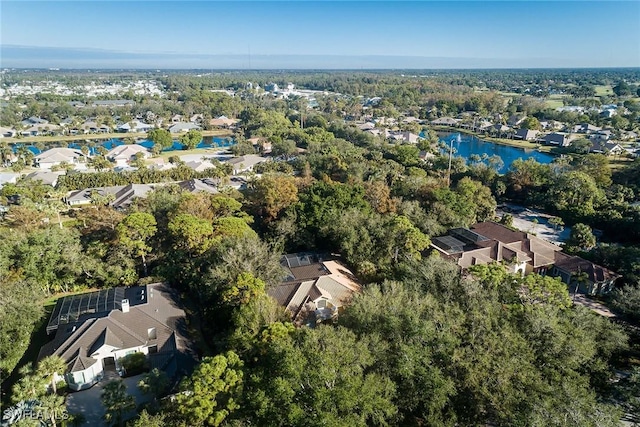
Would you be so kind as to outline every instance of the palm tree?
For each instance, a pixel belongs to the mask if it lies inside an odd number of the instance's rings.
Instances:
[[[104,417],[106,422],[110,425],[123,425],[123,415],[127,412],[135,408],[135,401],[133,397],[127,393],[125,385],[121,379],[117,379],[106,384],[101,395],[102,402],[105,409],[105,413]]]
[[[41,396],[45,394],[45,382],[40,375],[37,375],[31,364],[29,364],[22,367],[18,371],[21,377],[19,381],[13,386],[12,392],[12,398],[15,404],[21,401],[38,399]]]
[[[575,285],[572,300],[576,301],[575,300],[576,295],[579,289],[580,285],[584,285],[588,284],[589,280],[588,273],[584,272],[579,268],[578,267],[578,271],[572,274],[571,277],[570,282]]]
[[[56,420],[65,410],[65,398],[56,394],[51,394],[40,397],[36,405],[36,409],[47,415],[49,423],[48,425],[55,427],[57,427]]]
[[[39,374],[50,382],[53,393],[57,393],[56,374],[64,374],[66,370],[67,364],[64,359],[57,355],[53,355],[43,358],[38,364],[37,373]]]

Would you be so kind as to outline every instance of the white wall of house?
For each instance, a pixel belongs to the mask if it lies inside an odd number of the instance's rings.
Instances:
[[[65,375],[65,379],[70,389],[76,391],[88,388],[97,382],[103,374],[103,364],[101,360],[99,360],[88,368],[82,371],[70,372]]]

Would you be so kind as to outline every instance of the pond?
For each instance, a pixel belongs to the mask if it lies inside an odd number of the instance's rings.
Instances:
[[[490,157],[496,155],[500,157],[505,165],[497,172],[502,173],[506,173],[513,162],[518,159],[526,160],[532,158],[540,163],[547,164],[552,162],[554,158],[551,154],[540,152],[534,149],[526,149],[498,144],[480,139],[474,136],[460,133],[449,133],[440,135],[440,141],[446,144],[447,148],[441,151],[447,155],[449,151],[449,145],[453,139],[454,156],[458,156],[467,159],[474,154],[481,156],[485,154]]]

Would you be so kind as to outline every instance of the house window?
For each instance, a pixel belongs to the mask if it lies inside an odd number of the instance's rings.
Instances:
[[[153,340],[157,339],[157,337],[156,328],[149,328],[148,331],[148,338],[149,340]]]
[[[148,354],[153,354],[158,352],[158,348],[157,345],[153,345],[148,347]]]
[[[327,302],[325,299],[322,299],[318,301],[317,304],[318,309],[321,309],[326,308]]]

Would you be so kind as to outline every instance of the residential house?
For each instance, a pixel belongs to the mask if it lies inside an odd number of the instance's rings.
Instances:
[[[544,136],[544,143],[551,145],[556,145],[560,147],[564,147],[569,146],[572,138],[570,134],[559,132],[554,132]]]
[[[64,163],[69,164],[78,164],[80,158],[83,158],[84,156],[81,150],[74,149],[63,147],[56,147],[43,152],[40,154],[34,157],[34,165],[42,169],[50,169],[54,166]]]
[[[514,138],[517,139],[521,139],[527,141],[533,141],[537,139],[537,134],[538,136],[539,131],[535,130],[526,129],[522,128],[524,129],[520,129],[515,133]]]
[[[358,124],[356,126],[357,128],[363,131],[366,131],[371,130],[376,128],[376,127],[375,123],[371,122],[364,122],[366,123]]]
[[[235,119],[231,119],[223,115],[216,118],[211,119],[208,123],[212,126],[224,128],[230,128],[236,125],[239,121],[240,120]]]
[[[490,131],[498,134],[505,134],[511,131],[511,128],[501,123],[495,123],[490,130]]]
[[[1,127],[0,128],[0,138],[5,137],[15,137],[16,135],[16,130],[11,128]]]
[[[146,197],[147,193],[153,189],[152,185],[142,184],[128,184],[128,185],[101,187],[94,187],[70,192],[64,200],[68,205],[73,206],[91,204],[95,195],[104,197],[109,200],[109,205],[116,209],[124,209],[131,205],[136,198],[142,198]]]
[[[346,304],[348,304],[354,293],[360,292],[361,288],[354,276],[347,268],[335,260],[331,259],[324,259],[321,255],[305,253],[283,255],[281,264],[287,275],[280,285],[269,288],[267,293],[289,312],[295,324],[311,326],[336,318]]]
[[[255,165],[269,160],[269,158],[262,157],[258,155],[253,155],[248,155],[237,157],[227,160],[227,163],[231,164],[233,168],[233,175],[248,171],[252,171]]]
[[[203,114],[195,114],[191,116],[189,120],[190,122],[198,124],[202,123],[203,119]]]
[[[67,364],[66,371],[57,373],[62,375],[70,390],[77,391],[91,387],[103,377],[105,370],[116,369],[121,375],[125,373],[121,361],[124,356],[138,352],[147,355],[149,366],[165,370],[171,377],[190,362],[192,367],[195,362],[188,338],[184,334],[186,321],[184,311],[180,307],[179,296],[167,285],[159,283],[140,286],[111,288],[93,292],[70,296],[59,299],[53,311],[46,329],[48,334],[55,334],[53,339],[41,348],[38,359],[53,355],[61,357]]]
[[[621,138],[622,140],[631,141],[635,140],[638,138],[638,134],[636,132],[632,131],[622,131],[621,134]]]
[[[22,125],[27,127],[40,124],[49,124],[48,120],[33,116],[32,116],[20,122]]]
[[[512,114],[507,120],[507,125],[508,125],[515,128],[521,124],[526,120],[527,116],[522,114]]]
[[[170,119],[171,123],[179,123],[183,121],[183,116],[179,114],[174,114]]]
[[[0,172],[0,189],[3,185],[8,184],[14,184],[18,181],[17,180],[21,175],[18,173],[4,172]]]
[[[588,134],[596,132],[601,130],[601,128],[594,125],[592,125],[588,123],[582,123],[573,127],[573,132],[578,133],[584,133]]]
[[[373,129],[370,129],[365,132],[369,133],[373,135],[380,137],[384,139],[390,139],[393,134],[389,129],[385,128],[377,128]]]
[[[560,277],[562,281],[568,285],[570,293],[578,293],[592,295],[603,295],[608,293],[614,289],[616,280],[622,276],[614,272],[580,257],[560,253],[550,274],[554,276]]]
[[[135,105],[135,102],[131,100],[125,100],[119,99],[121,100],[97,100],[92,103],[92,106],[97,107],[120,107],[131,106]]]
[[[60,126],[48,123],[42,123],[40,124],[35,124],[21,131],[20,130],[20,134],[24,136],[32,136],[51,135],[55,134],[60,133],[61,129]]]
[[[112,130],[109,126],[105,125],[99,125],[95,122],[91,121],[87,121],[80,126],[80,130],[81,130],[86,134],[104,133],[108,133]]]
[[[116,163],[116,166],[125,167],[129,165],[132,160],[134,160],[137,156],[141,156],[146,159],[152,155],[145,147],[137,144],[127,144],[115,147],[106,154],[106,158],[111,161]]]
[[[208,169],[213,169],[216,167],[210,161],[204,160],[191,160],[193,161],[188,161],[185,163],[185,167],[186,166],[193,170],[198,172],[202,172]]]
[[[450,117],[442,117],[431,121],[432,126],[433,125],[446,126],[457,126],[460,121],[461,120]]]
[[[406,143],[417,144],[421,138],[420,137],[419,135],[412,133],[408,131],[405,131],[398,134],[400,136],[400,140],[406,142]]]
[[[147,132],[153,128],[153,126],[142,122],[138,120],[134,120],[130,122],[118,125],[115,131],[122,133],[136,133]]]
[[[218,187],[218,183],[213,180],[209,178],[203,179],[194,179],[183,181],[178,184],[180,188],[184,191],[192,193],[203,192],[214,194],[219,193]]]
[[[589,139],[593,141],[609,141],[613,136],[614,135],[612,131],[608,129],[605,129],[597,131],[589,135]]]
[[[172,133],[176,133],[187,132],[190,130],[200,130],[201,128],[200,126],[194,123],[179,122],[174,124],[168,129]]]
[[[33,172],[27,175],[26,178],[27,180],[36,181],[40,181],[44,185],[50,185],[51,187],[55,187],[60,176],[66,173],[63,171],[54,172],[48,171],[36,171],[38,172]]]
[[[613,142],[607,142],[597,141],[592,143],[592,145],[588,151],[592,153],[597,153],[611,155],[621,155],[626,153],[626,150],[619,143]]]
[[[562,248],[532,235],[532,234],[511,229],[501,224],[493,222],[484,222],[476,224],[470,228],[457,228],[450,230],[446,236],[433,238],[431,246],[445,257],[457,262],[458,266],[465,269],[475,265],[481,265],[496,262],[501,262],[505,263],[509,272],[523,274],[534,272],[544,275],[554,263]]]

